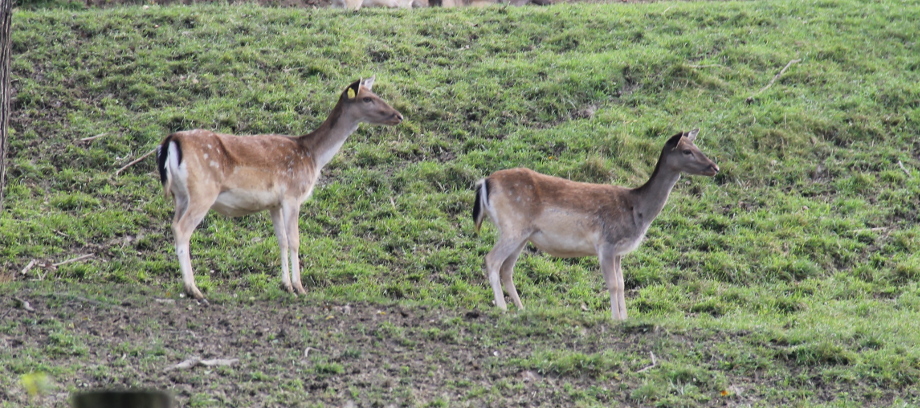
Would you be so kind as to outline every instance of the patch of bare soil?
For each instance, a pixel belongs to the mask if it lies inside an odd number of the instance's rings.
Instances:
[[[275,407],[287,406],[374,407],[419,406],[559,407],[592,405],[617,406],[642,406],[640,392],[652,378],[672,376],[695,386],[697,406],[734,406],[764,402],[785,386],[768,370],[722,371],[718,366],[735,364],[725,350],[740,347],[775,347],[747,333],[698,332],[672,333],[645,324],[590,323],[526,314],[509,321],[496,313],[367,303],[321,304],[283,295],[280,299],[234,299],[201,305],[190,299],[165,298],[157,290],[124,285],[102,285],[85,290],[21,289],[0,302],[0,359],[0,399],[16,406],[67,406],[70,393],[86,389],[151,388],[172,392],[181,406]],[[820,374],[780,358],[773,363],[800,373],[798,378],[809,378],[809,392],[833,401],[843,385],[822,382]],[[34,370],[49,372],[51,385],[40,398],[30,398],[19,378]],[[701,356],[699,373],[711,378],[686,378],[688,368],[669,367],[667,361],[679,361],[687,356]],[[717,372],[725,376],[725,384],[710,384]],[[879,398],[890,403],[895,394],[888,393]]]
[[[494,327],[493,319],[478,311],[463,312],[366,304],[308,304],[298,299],[238,301],[200,305],[190,299],[163,299],[151,294],[128,294],[120,304],[99,301],[75,292],[23,292],[14,297],[28,303],[29,309],[7,305],[0,310],[3,320],[14,323],[12,333],[0,333],[0,346],[8,347],[27,364],[48,366],[55,387],[41,401],[41,406],[67,406],[68,390],[134,387],[167,390],[175,395],[181,406],[334,406],[375,407],[423,405],[439,401],[465,402],[474,406],[571,406],[571,396],[563,391],[562,380],[507,362],[531,356],[535,347],[549,339],[514,336],[507,343],[484,346],[481,341]],[[26,405],[30,400],[23,387],[0,388],[0,399]],[[551,339],[560,348],[567,342],[585,352],[595,352],[612,344],[579,344],[571,339]],[[575,377],[564,379],[568,383],[607,387],[614,383]],[[205,360],[237,360],[228,365],[179,364],[193,358]],[[637,339],[612,339],[623,348]]]

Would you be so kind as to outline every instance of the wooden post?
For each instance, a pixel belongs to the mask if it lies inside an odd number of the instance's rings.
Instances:
[[[11,108],[10,104],[11,90],[10,76],[11,64],[11,35],[13,0],[0,0],[0,212],[3,209],[4,193],[6,182],[6,174],[7,162],[6,162],[8,143],[8,128]]]

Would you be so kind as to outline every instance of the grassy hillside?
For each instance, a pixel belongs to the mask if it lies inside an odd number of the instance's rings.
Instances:
[[[641,248],[623,260],[631,325],[655,327],[708,344],[714,354],[689,352],[675,339],[655,352],[672,362],[660,376],[621,372],[626,389],[611,399],[641,405],[717,404],[736,378],[769,378],[750,403],[781,404],[797,401],[838,406],[918,402],[920,317],[920,43],[920,4],[914,1],[783,1],[581,5],[515,8],[334,11],[221,6],[127,8],[81,11],[19,11],[14,17],[14,107],[7,198],[0,222],[0,277],[11,290],[59,290],[70,284],[90,295],[113,296],[122,287],[144,285],[163,298],[182,292],[169,226],[173,205],[163,197],[151,157],[116,176],[113,171],[153,149],[169,132],[198,127],[239,134],[304,134],[320,124],[345,85],[358,78],[377,75],[375,90],[408,118],[400,127],[361,127],[332,162],[301,216],[303,280],[311,295],[293,302],[280,289],[278,249],[267,214],[230,219],[210,214],[192,238],[192,261],[200,288],[214,301],[235,304],[237,294],[296,304],[363,302],[432,307],[460,313],[469,309],[491,310],[491,292],[481,270],[494,239],[493,226],[476,235],[470,218],[473,182],[499,169],[521,166],[581,181],[637,186],[648,179],[666,137],[699,126],[699,145],[723,170],[716,178],[682,178]],[[506,328],[521,324],[552,327],[561,316],[622,333],[632,327],[599,321],[610,307],[596,259],[563,260],[527,253],[518,264],[516,282],[528,313],[490,316]],[[586,363],[601,364],[591,373],[608,375],[617,359],[602,349],[576,356],[549,337],[522,366],[563,378],[576,377]],[[570,398],[586,405],[608,401],[590,393]],[[791,60],[798,60],[764,92],[757,93]],[[693,367],[712,381],[704,384],[682,370]],[[93,258],[54,267],[46,266],[89,253]],[[499,343],[525,333],[489,334]],[[0,330],[15,335],[21,323],[9,322]],[[19,273],[32,259],[39,263],[24,276]],[[648,359],[644,350],[629,358]]]

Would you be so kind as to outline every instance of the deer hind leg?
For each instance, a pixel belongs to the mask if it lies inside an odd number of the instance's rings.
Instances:
[[[302,285],[299,258],[299,249],[300,245],[299,238],[299,211],[300,207],[299,203],[292,203],[289,205],[283,206],[283,210],[286,228],[291,270],[290,271],[294,290],[298,293],[303,294],[308,294]]]
[[[278,207],[269,210],[280,251],[282,274],[282,283],[284,288],[289,292],[294,292],[289,271],[289,244],[286,226],[282,208]]]
[[[520,310],[524,309],[513,280],[513,270],[517,260],[526,243],[526,241],[518,246],[516,250],[503,261],[500,270],[500,274],[501,280],[506,292],[508,293],[515,305]]]
[[[506,238],[502,236],[489,254],[487,254],[485,259],[488,278],[493,291],[496,306],[503,310],[507,310],[507,307],[501,285],[502,281],[500,271],[511,257],[520,251],[520,249],[526,241],[525,239]],[[517,294],[515,289],[512,299],[516,298]],[[511,263],[513,267],[513,262],[516,258],[516,255]],[[512,283],[511,288],[515,288]],[[511,280],[509,275],[508,281]]]
[[[187,294],[199,300],[204,300],[204,296],[196,286],[190,260],[190,239],[193,232],[204,218],[210,208],[210,205],[190,205],[188,197],[176,197],[176,212],[172,226],[176,242],[176,252],[178,257],[183,278],[184,287]]]

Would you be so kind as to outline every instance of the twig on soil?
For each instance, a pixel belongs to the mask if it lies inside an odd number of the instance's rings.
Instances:
[[[773,84],[792,64],[796,63],[801,62],[801,59],[790,60],[782,70],[771,79],[767,85],[762,88],[757,92],[746,99],[746,103],[751,103],[754,99],[757,96],[773,85]]]
[[[220,366],[227,366],[238,362],[238,359],[219,359],[203,360],[197,357],[193,357],[166,369],[163,371],[170,371],[178,369],[189,369],[199,365],[202,365],[207,367]]]
[[[898,163],[899,167],[903,170],[908,177],[912,176],[911,175],[910,173],[899,159]]]
[[[199,363],[202,360],[198,358],[193,358],[184,361],[166,369],[165,371],[169,371],[179,369],[187,369],[193,367]]]
[[[152,154],[156,152],[156,149],[154,149],[149,152],[136,159],[117,170],[113,173],[117,176],[121,172],[131,166],[141,161]]]
[[[24,275],[35,266],[37,260],[33,259],[21,270],[21,274]]]
[[[16,297],[12,297],[12,299],[16,301],[21,308],[25,310],[30,312],[34,312],[35,310],[36,309],[32,308],[28,301]]]
[[[309,353],[312,349],[313,350],[320,352],[324,352],[321,350],[316,348],[310,347],[306,347],[306,348],[304,351],[304,358],[308,358]]]
[[[209,367],[216,366],[220,366],[231,365],[238,362],[240,359],[212,359],[210,360],[201,360],[199,364]]]
[[[94,136],[79,139],[80,142],[85,142],[93,140],[107,135],[109,133],[105,132]]]
[[[651,359],[653,363],[649,366],[637,371],[638,372],[640,373],[648,370],[657,366],[657,361],[656,357],[653,352],[650,352]]]
[[[6,316],[12,312],[13,308],[10,308],[8,311],[1,316],[0,315],[0,319],[2,319],[6,317]]]
[[[79,261],[84,259],[89,258],[94,256],[94,254],[85,254],[77,257],[73,258],[57,263],[52,264],[51,266],[53,267],[57,267],[65,264]]]

